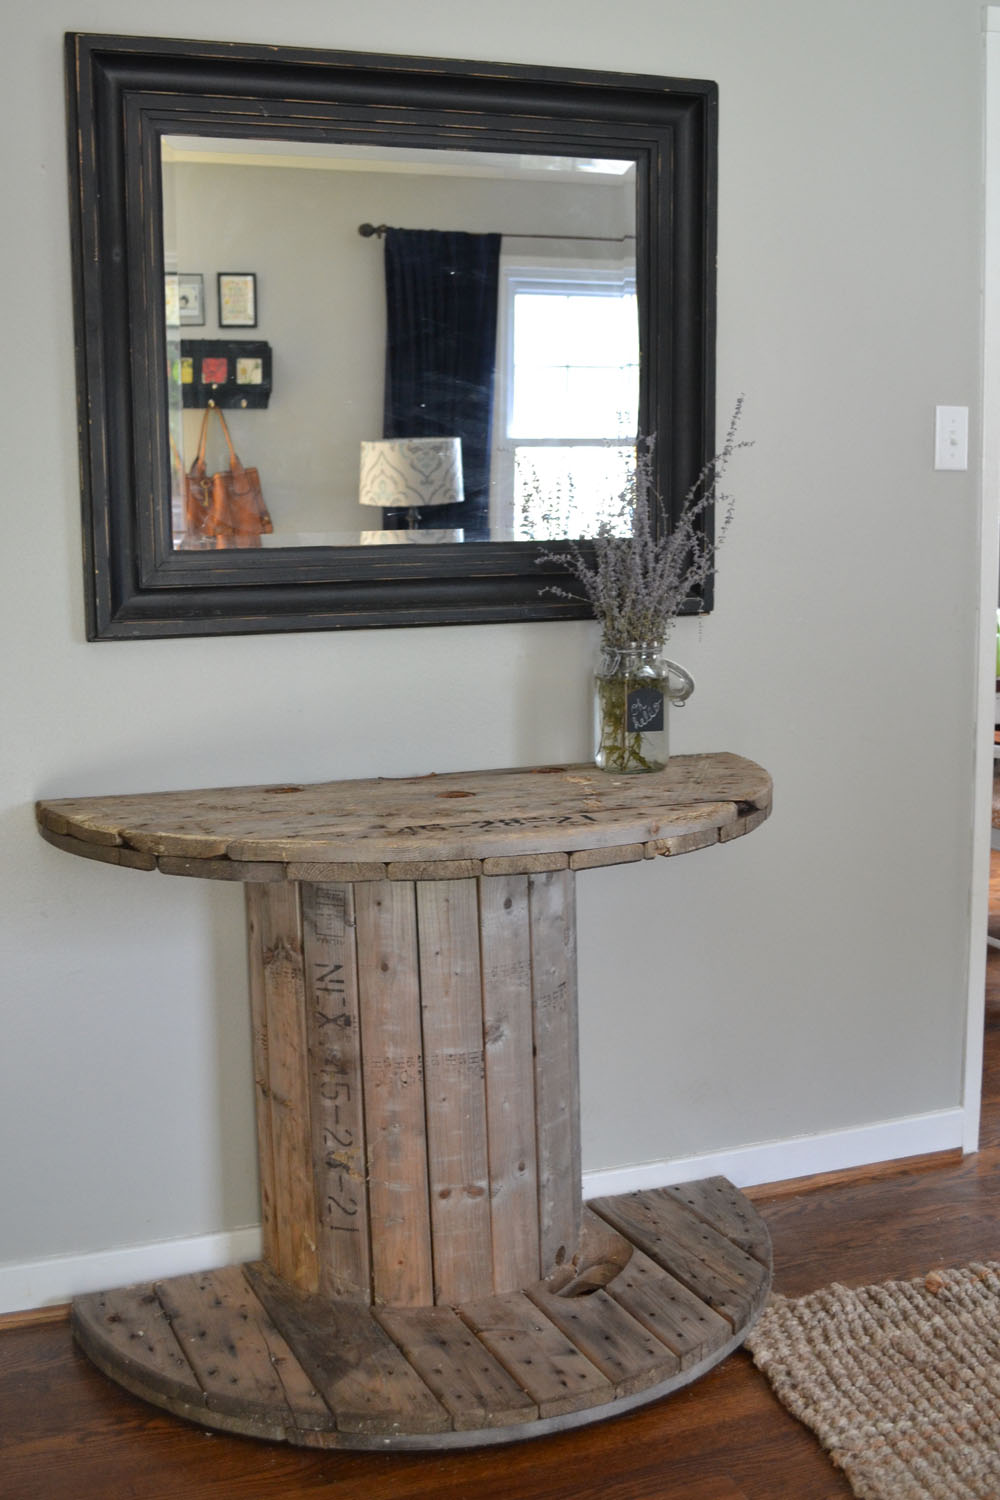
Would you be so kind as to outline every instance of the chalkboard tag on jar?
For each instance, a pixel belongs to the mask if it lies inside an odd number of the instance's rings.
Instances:
[[[627,723],[629,732],[638,733],[646,733],[664,730],[664,695],[661,690],[650,687],[642,687],[631,690],[627,697]]]

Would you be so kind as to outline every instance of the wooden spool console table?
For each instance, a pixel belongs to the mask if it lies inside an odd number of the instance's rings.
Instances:
[[[771,780],[759,766],[730,754],[677,757],[660,773],[623,778],[588,766],[49,801],[37,806],[41,834],[62,850],[135,869],[244,882],[247,900],[264,1249],[262,1261],[78,1298],[73,1312],[76,1337],[97,1365],[132,1392],[206,1426],[322,1448],[435,1448],[514,1440],[597,1420],[658,1397],[698,1377],[741,1343],[770,1289],[770,1239],[754,1209],[724,1178],[581,1202],[574,896],[575,870],[688,852],[751,832],[770,812]]]

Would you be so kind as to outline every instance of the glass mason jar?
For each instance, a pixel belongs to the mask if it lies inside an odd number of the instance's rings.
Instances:
[[[668,712],[670,704],[683,705],[694,690],[694,681],[684,669],[662,656],[662,642],[632,642],[618,648],[602,643],[599,665],[595,674],[594,714],[595,730],[595,762],[600,769],[627,774],[661,770],[668,762]]]

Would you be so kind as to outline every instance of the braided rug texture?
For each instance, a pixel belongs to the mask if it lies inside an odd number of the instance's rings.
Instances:
[[[861,1500],[1000,1500],[1000,1263],[932,1273],[919,1281],[898,1281],[851,1290],[837,1284],[795,1300],[774,1295],[745,1343],[786,1409],[812,1429]]]

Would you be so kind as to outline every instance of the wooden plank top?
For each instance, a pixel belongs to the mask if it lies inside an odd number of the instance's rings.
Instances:
[[[92,859],[173,874],[246,881],[301,880],[311,881],[417,880],[583,868],[680,853],[741,836],[764,821],[771,808],[771,778],[759,765],[731,753],[677,756],[660,772],[625,777],[585,764],[294,785],[260,786],[40,801],[35,809],[41,834],[57,847]]]

